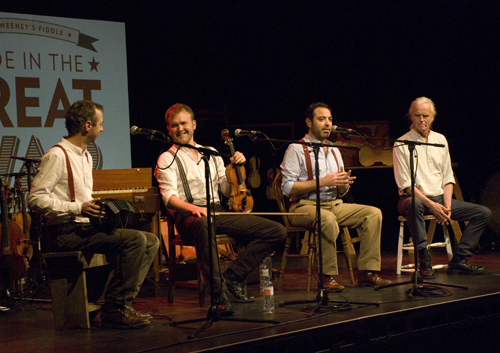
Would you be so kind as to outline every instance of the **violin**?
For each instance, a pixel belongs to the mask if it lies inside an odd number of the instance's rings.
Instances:
[[[230,163],[226,168],[226,176],[231,185],[231,194],[229,198],[229,208],[235,212],[242,212],[247,213],[252,211],[253,205],[253,199],[250,190],[247,189],[245,182],[245,170],[244,166],[241,166]],[[225,144],[229,146],[231,152],[231,156],[234,156],[235,151],[232,140],[229,136],[229,131],[225,129],[220,133],[225,142]]]
[[[6,181],[2,184],[1,201],[2,222],[0,225],[1,229],[2,259],[2,267],[9,266],[9,278],[2,278],[3,283],[8,283],[9,280],[14,281],[26,276],[27,272],[21,277],[17,277],[18,273],[17,268],[19,268],[19,261],[20,257],[16,258],[13,254],[12,246],[13,242],[12,239],[16,239],[20,237],[21,230],[18,224],[8,218],[8,203],[7,201],[10,196],[10,190],[9,185]],[[8,271],[2,271],[3,274]]]
[[[261,183],[260,170],[259,172],[260,164],[260,160],[257,156],[252,156],[249,161],[249,175],[247,179],[250,185],[250,187],[255,189],[259,187]]]
[[[21,278],[25,276],[29,268],[29,262],[33,255],[33,247],[30,239],[29,232],[31,225],[31,220],[30,216],[27,212],[26,198],[22,189],[21,178],[16,178],[15,184],[15,188],[18,200],[20,200],[19,205],[19,210],[12,216],[12,220],[19,225],[21,231],[18,239],[16,239],[12,247],[16,257],[20,257],[23,259],[24,269],[22,267],[17,271],[19,276],[26,271],[25,275],[20,277]]]

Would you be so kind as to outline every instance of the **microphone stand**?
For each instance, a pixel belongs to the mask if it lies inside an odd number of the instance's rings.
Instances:
[[[270,141],[275,141],[305,145],[313,148],[315,159],[315,171],[316,213],[317,233],[319,242],[318,246],[319,262],[319,271],[318,292],[315,300],[287,301],[278,303],[281,306],[297,304],[316,303],[316,304],[308,315],[309,318],[318,310],[321,305],[326,306],[330,303],[346,303],[343,301],[330,301],[328,298],[328,293],[332,291],[324,287],[323,278],[324,277],[323,270],[323,263],[322,244],[321,237],[322,233],[321,228],[321,216],[319,176],[319,151],[320,147],[333,147],[329,144],[298,141],[286,141],[266,138],[268,139],[259,139],[257,140]],[[381,304],[374,302],[349,302],[354,304],[379,306]],[[359,147],[343,146],[332,146],[334,147],[359,150]]]
[[[209,269],[210,295],[211,303],[205,318],[201,318],[181,321],[171,321],[170,326],[177,326],[190,323],[205,321],[206,322],[192,334],[188,335],[187,339],[193,339],[203,330],[211,326],[213,322],[224,321],[255,322],[276,324],[280,321],[272,320],[244,319],[222,317],[219,312],[218,307],[220,303],[216,301],[214,289],[214,270],[213,255],[215,250],[212,242],[215,237],[213,233],[212,220],[210,186],[210,171],[209,160],[212,155],[219,156],[227,156],[209,148],[197,147],[186,144],[172,143],[170,138],[166,136],[163,140],[165,144],[175,145],[194,149],[201,153],[204,161],[205,169],[205,182],[207,206],[207,221],[208,233],[209,255]],[[160,137],[155,135],[151,135],[150,139],[162,141]]]
[[[409,298],[411,298],[415,295],[424,297],[427,296],[418,289],[418,284],[423,284],[421,283],[439,285],[451,287],[460,288],[467,290],[469,286],[453,285],[454,284],[439,283],[424,281],[422,276],[418,269],[418,255],[417,244],[414,238],[413,242],[414,252],[414,259],[415,271],[413,272],[411,280],[397,283],[390,283],[386,285],[373,287],[376,290],[409,284],[412,284],[412,288],[406,291]],[[424,145],[438,147],[445,147],[444,145],[427,143],[417,141],[403,140],[395,140],[392,142],[400,142],[408,146],[410,156],[411,192],[411,209],[410,216],[413,220],[410,232],[414,234],[416,222],[415,201],[415,176],[414,157],[415,145]]]

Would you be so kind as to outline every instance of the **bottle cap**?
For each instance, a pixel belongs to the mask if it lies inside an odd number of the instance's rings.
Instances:
[[[270,279],[270,276],[265,276],[265,279],[268,280]]]

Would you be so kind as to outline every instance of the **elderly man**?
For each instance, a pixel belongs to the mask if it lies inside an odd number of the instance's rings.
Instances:
[[[429,214],[434,215],[440,224],[448,224],[450,220],[469,221],[464,231],[460,242],[456,246],[453,257],[448,266],[448,273],[469,274],[481,274],[486,272],[486,267],[472,265],[467,260],[473,253],[474,248],[488,223],[491,212],[488,208],[476,204],[460,201],[452,198],[455,180],[453,174],[447,140],[443,135],[431,130],[436,114],[436,109],[433,101],[425,97],[420,97],[411,103],[407,116],[411,122],[410,131],[398,139],[435,144],[443,144],[444,148],[435,146],[417,145],[415,149],[416,154],[415,189],[415,219],[409,216],[411,209],[411,183],[409,150],[405,144],[398,142],[394,144],[393,155],[395,179],[401,196],[398,205],[399,212],[407,218],[413,240],[417,245],[419,261],[419,270],[423,278],[431,279],[435,277],[427,242],[424,219],[424,215]]]

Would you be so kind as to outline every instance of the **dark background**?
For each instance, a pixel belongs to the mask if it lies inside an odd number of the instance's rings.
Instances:
[[[397,138],[409,130],[405,115],[411,102],[420,95],[434,99],[438,113],[433,128],[448,138],[453,162],[459,164],[456,173],[466,201],[480,202],[489,178],[500,169],[497,142],[500,49],[499,32],[500,3],[495,1],[161,1],[11,1],[0,5],[0,11],[42,15],[125,22],[127,42],[130,125],[166,131],[163,116],[169,105],[180,102],[199,110],[220,111],[227,108],[229,127],[296,122],[292,137],[289,128],[258,127],[271,138],[301,138],[305,132],[303,113],[312,101],[324,101],[332,106],[334,119],[341,122],[379,120],[389,120],[391,138]],[[379,206],[384,212],[383,246],[391,248],[396,246],[397,228],[395,207],[398,196],[391,169],[374,171],[355,171],[358,178],[352,190],[356,202]],[[262,187],[253,191],[257,209],[267,210],[275,205],[265,198],[266,172],[273,164],[279,165],[283,151],[273,154],[269,144],[260,142],[254,144],[247,137],[234,140],[235,148],[250,156],[256,152],[261,158]],[[135,135],[131,139],[133,167],[153,167],[162,146]],[[200,119],[195,141],[223,150],[220,133],[225,123]]]

